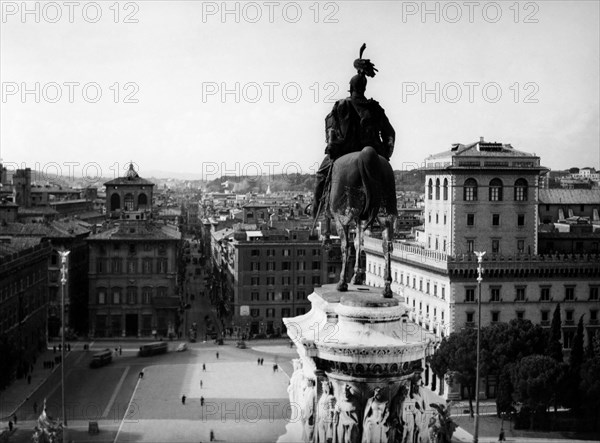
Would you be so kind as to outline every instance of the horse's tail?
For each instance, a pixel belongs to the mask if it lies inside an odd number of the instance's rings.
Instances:
[[[377,178],[380,163],[379,156],[373,147],[367,146],[360,153],[358,157],[358,168],[361,178],[365,194],[365,204],[362,212],[360,218],[367,221],[367,226],[370,226],[374,221],[379,210],[378,191],[379,181]]]

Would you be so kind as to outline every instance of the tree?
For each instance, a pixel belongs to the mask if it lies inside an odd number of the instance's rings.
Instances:
[[[578,373],[580,369],[583,362],[584,356],[584,339],[583,318],[583,314],[579,320],[578,325],[573,341],[569,362],[570,368],[573,373]]]
[[[440,345],[430,360],[430,365],[434,373],[441,377],[445,374],[451,371],[456,372],[455,381],[456,381],[467,388],[470,410],[473,411],[472,401],[473,397],[476,378],[476,367],[474,363],[477,357],[476,347],[477,333],[476,329],[467,328],[452,334],[442,340]]]
[[[561,339],[562,329],[561,322],[562,324],[560,309],[560,303],[558,303],[555,308],[551,325],[550,334],[548,345],[547,355],[551,356],[555,360],[560,363],[563,362],[563,357]]]
[[[521,359],[527,356],[537,354],[543,354],[547,346],[548,339],[546,331],[538,325],[534,325],[531,321],[522,319],[514,319],[507,323],[497,323],[482,329],[482,359],[484,363],[482,372],[486,375],[496,375],[498,379],[498,390],[496,401],[498,413],[512,411],[512,396],[513,388],[510,378],[510,368]]]
[[[523,404],[527,408],[532,411],[530,422],[530,430],[534,427],[536,417],[545,414],[548,407],[553,400],[554,392],[554,388],[558,380],[560,373],[560,369],[559,364],[553,358],[542,355],[532,355],[522,359],[519,363],[516,364],[511,372],[511,381],[515,389],[515,399]]]

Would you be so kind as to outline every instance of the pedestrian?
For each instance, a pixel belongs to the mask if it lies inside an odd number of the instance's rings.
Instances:
[[[54,345],[53,348],[53,353],[56,353],[56,345]]]
[[[181,401],[183,405],[185,405],[186,397],[185,395],[182,395]]]
[[[139,379],[143,379],[144,375],[144,372],[142,371],[140,371],[139,375]]]
[[[273,365],[273,373],[277,372],[276,371],[276,365]]]
[[[202,366],[202,370],[205,371],[206,371],[206,366],[203,362]]]
[[[68,344],[67,345],[68,352],[72,351],[71,350],[71,346],[70,343]]]
[[[257,365],[260,365],[260,358],[258,358],[257,361]]]
[[[122,348],[123,347],[119,346],[119,355],[122,355]]]
[[[497,441],[506,441],[505,436],[505,432],[502,427],[499,435],[499,440]]]
[[[205,401],[203,396],[201,396],[200,401],[201,406],[204,406],[204,403]]]
[[[203,382],[201,379],[200,381],[200,386],[201,390],[203,386]]]
[[[9,420],[9,432],[12,432],[13,428],[13,424],[12,420]],[[212,442],[212,439],[211,440]]]
[[[34,415],[37,415],[37,411],[38,407],[37,402],[34,402],[33,407]]]
[[[219,352],[216,352],[216,358],[219,359]]]
[[[210,440],[211,442],[214,441],[214,437],[215,438],[213,430],[210,430]]]

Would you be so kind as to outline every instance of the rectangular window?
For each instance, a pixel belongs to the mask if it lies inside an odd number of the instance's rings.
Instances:
[[[306,298],[306,292],[302,290],[298,290],[300,291],[297,291],[296,299],[299,300],[305,300]]]
[[[321,277],[317,275],[312,277],[312,285],[313,285],[317,286],[321,284]]]
[[[589,300],[592,301],[598,301],[599,299],[599,287],[597,286],[590,286],[589,291]]]
[[[470,302],[475,302],[475,288],[466,288],[465,293],[465,302],[472,303]]]
[[[493,240],[492,241],[492,253],[496,254],[499,253],[499,240],[495,239]]]
[[[297,256],[301,257],[305,256],[305,252],[307,252],[303,249],[298,249],[297,252]]]
[[[285,301],[289,301],[290,299],[290,292],[288,291],[283,291],[282,294],[282,300]]]
[[[285,261],[283,262],[282,263],[282,271],[287,271],[291,270],[291,262],[289,261]]]
[[[442,300],[445,300],[445,287],[442,287],[441,290],[441,296]]]
[[[517,287],[516,290],[515,301],[525,301],[525,287]]]
[[[266,270],[269,271],[274,271],[275,269],[275,262],[274,262],[271,261],[266,263]],[[259,268],[258,270],[260,270]]]
[[[151,304],[152,290],[152,288],[146,287],[145,286],[142,290],[142,303],[147,305]]]
[[[319,261],[313,261],[312,264],[312,270],[320,270],[321,268],[321,262]]]
[[[591,309],[590,312],[590,323],[593,324],[597,324],[598,322],[598,310],[594,309]]]
[[[253,271],[260,271],[260,263],[258,262],[251,262],[250,265],[250,270]]]
[[[252,308],[251,310],[250,308],[250,313],[251,317],[259,317],[260,315],[260,309],[258,308]]]
[[[285,257],[287,257],[291,256],[291,250],[289,249],[283,249],[282,251],[282,255]]]
[[[120,290],[118,289],[113,289],[113,304],[120,304]]]
[[[251,277],[251,285],[254,286],[258,286],[260,281],[260,278],[258,277]]]
[[[467,226],[474,226],[474,222],[475,214],[467,214]]]
[[[524,251],[525,241],[523,240],[517,240],[517,249],[519,253],[523,253]]]
[[[287,276],[283,276],[282,279],[282,285],[290,285],[291,283],[291,277]]]
[[[118,274],[121,273],[121,259],[119,258],[113,258],[112,261],[111,266],[112,270],[111,268],[112,273]]]
[[[250,256],[256,257],[260,256],[260,250],[258,249],[253,249],[252,248]]]
[[[274,276],[270,276],[266,278],[266,284],[269,285],[274,285],[275,283],[275,278]]]
[[[296,270],[300,271],[304,271],[305,269],[305,262],[301,261],[296,262],[297,266],[296,265]]]
[[[492,214],[492,225],[495,226],[499,226],[500,224],[500,214]]]
[[[143,273],[146,274],[151,274],[152,272],[152,259],[151,259],[148,258],[143,260]]]
[[[259,301],[259,292],[254,291],[252,292],[251,293],[251,301]]]
[[[500,312],[498,311],[493,311],[491,312],[492,316],[491,321],[494,322],[499,322],[500,314]]]
[[[97,296],[98,294],[98,304],[105,304],[106,302],[106,290],[104,289],[98,289]]]
[[[500,287],[492,287],[490,291],[491,296],[490,299],[491,302],[499,302],[500,300]]]
[[[167,273],[168,266],[168,262],[167,259],[161,258],[162,259],[158,259],[157,264],[158,269],[157,270],[158,273]]]
[[[137,288],[135,287],[128,287],[127,290],[127,298],[128,304],[136,304],[137,302]]]
[[[312,249],[312,255],[315,256],[320,256],[321,254],[321,250],[319,249]]]
[[[467,240],[467,252],[469,253],[473,253],[474,251],[474,240]]]
[[[297,279],[297,284],[300,285],[304,285],[305,283],[305,276],[298,276]]]
[[[266,254],[268,257],[275,256],[275,249],[267,249],[266,252]]]
[[[291,312],[290,308],[282,308],[282,317],[284,318],[289,317],[291,316]]]
[[[267,291],[266,293],[266,297],[267,301],[274,301],[275,299],[275,292],[273,291]]]
[[[297,307],[296,310],[296,315],[304,315],[306,311],[306,308],[304,307]]]
[[[466,319],[467,323],[473,323],[474,319],[474,313],[472,312],[467,312],[466,315]]]
[[[542,326],[548,325],[549,323],[549,315],[550,311],[546,310],[542,310],[541,313],[541,322]]]
[[[523,214],[518,214],[517,217],[517,225],[520,226],[524,226],[525,224],[525,215]]]
[[[575,287],[573,286],[566,286],[565,289],[565,301],[574,301],[575,299]]]
[[[137,271],[137,260],[133,259],[131,259],[127,261],[127,272],[130,274],[135,274]]]
[[[566,310],[565,312],[566,316],[565,317],[565,321],[569,324],[573,324],[574,320],[574,311],[572,310]]]
[[[521,320],[525,318],[524,317],[525,311],[523,311],[519,310],[521,311],[516,311],[516,318]]]
[[[550,301],[550,287],[541,287],[540,290],[540,301]]]

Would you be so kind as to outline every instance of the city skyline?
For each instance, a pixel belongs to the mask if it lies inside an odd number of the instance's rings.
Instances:
[[[396,148],[390,164],[398,171],[422,166],[426,157],[449,149],[452,143],[472,143],[480,139],[513,144],[513,148],[540,156],[543,165],[556,170],[575,166],[600,168],[598,2],[442,3],[401,2],[253,3],[182,2],[165,4],[144,1],[95,6],[86,2],[77,7],[32,2],[26,12],[18,2],[2,3],[0,157],[5,164],[79,177],[122,177],[132,160],[143,177],[166,174],[208,179],[226,175],[261,175],[316,172],[324,153],[324,119],[335,101],[347,95],[347,86],[360,45],[366,41],[365,56],[381,71],[368,83],[366,95],[380,101],[397,132]]]

